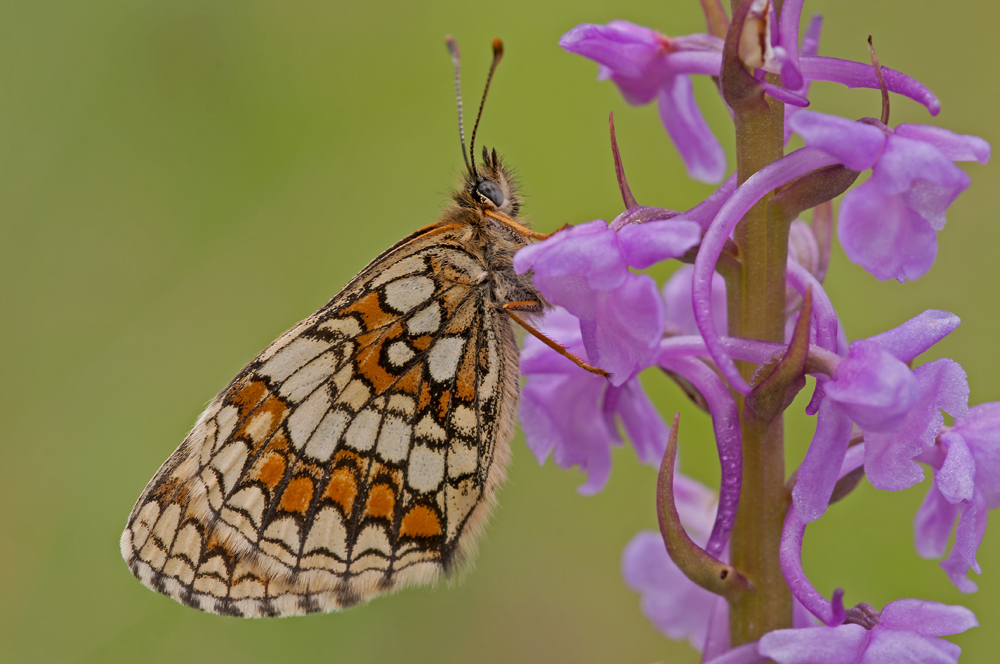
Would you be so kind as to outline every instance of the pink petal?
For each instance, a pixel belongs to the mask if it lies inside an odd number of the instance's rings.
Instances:
[[[681,265],[662,288],[668,320],[675,329],[681,333],[694,335],[698,334],[692,304],[692,280],[694,268],[690,265]],[[727,330],[727,305],[725,281],[721,275],[713,273],[712,302],[713,319],[717,329]]]
[[[931,144],[939,150],[949,159],[953,161],[975,161],[984,164],[989,161],[991,150],[990,144],[976,136],[958,134],[944,128],[926,125],[902,124],[895,128],[894,135]]]
[[[820,405],[815,434],[799,471],[797,481],[792,493],[795,506],[801,519],[806,523],[818,520],[825,512],[837,481],[840,468],[846,454],[852,428],[851,419],[830,400],[826,399]]]
[[[890,432],[896,430],[904,421],[921,396],[920,385],[909,368],[873,342],[864,339],[851,342],[848,356],[841,361],[834,374],[834,378],[823,385],[826,396],[833,401],[867,432]]]
[[[914,522],[914,543],[918,554],[925,558],[938,558],[944,555],[947,548],[948,541],[961,507],[948,502],[940,492],[935,481],[931,486],[921,506],[918,510]]]
[[[726,177],[726,161],[725,152],[703,118],[694,96],[690,79],[687,75],[677,75],[670,83],[663,86],[657,96],[660,116],[665,128],[678,150],[691,178],[697,181],[709,183],[719,183]]]
[[[882,155],[874,169],[874,178],[886,195],[901,194],[908,191],[916,180],[925,180],[950,190],[957,189],[955,195],[968,186],[970,177],[959,168],[940,150],[928,143],[911,139],[896,134],[888,138]]]
[[[908,598],[894,601],[886,605],[881,611],[880,626],[886,629],[912,631],[920,635],[937,637],[961,633],[979,625],[974,614],[967,608],[956,605],[946,605],[938,602]]]
[[[778,630],[767,633],[760,639],[758,649],[761,654],[770,657],[780,664],[855,664],[867,646],[870,632],[860,625],[850,624],[836,627],[818,627]]]
[[[874,628],[872,632],[869,644],[858,664],[885,664],[889,663],[900,664],[956,664],[960,650],[959,646],[934,638],[928,638],[912,632]]]
[[[810,111],[799,111],[788,122],[790,128],[801,136],[807,145],[820,149],[834,156],[841,163],[854,171],[863,171],[872,167],[876,162],[886,142],[886,134],[877,127],[836,116]]]
[[[644,269],[662,261],[683,256],[687,251],[699,243],[702,229],[696,222],[679,219],[660,220],[638,224],[630,224],[623,227],[618,233],[620,245],[628,264],[637,269]]]
[[[896,279],[901,282],[918,278],[927,272],[933,264],[937,253],[936,233],[929,222],[911,209],[902,196],[887,196],[871,178],[846,194],[840,206],[838,226],[838,238],[848,257],[880,280]]]
[[[909,362],[925,352],[956,329],[960,323],[960,319],[950,312],[941,310],[928,310],[892,329],[869,338],[894,356],[904,362]]]
[[[596,309],[594,318],[581,319],[580,329],[588,356],[594,363],[612,374],[611,385],[621,385],[636,372],[652,364],[659,341],[662,337],[666,321],[665,308],[654,281],[650,276],[629,273],[623,283],[615,290],[598,292],[596,298]]]
[[[972,499],[976,469],[976,463],[968,447],[962,437],[953,433],[946,433],[941,436],[943,442],[947,443],[947,454],[943,465],[936,475],[936,483],[941,493],[949,502],[953,504]]]

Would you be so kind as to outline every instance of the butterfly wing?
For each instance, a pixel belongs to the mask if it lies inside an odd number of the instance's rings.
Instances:
[[[204,611],[241,616],[282,616],[340,609],[402,586],[430,582],[469,556],[506,471],[518,390],[517,351],[509,321],[490,302],[489,275],[481,255],[462,238],[461,228],[450,225],[424,229],[384,253],[320,310],[291,329],[260,354],[210,404],[189,435],[156,474],[135,505],[121,539],[122,554],[136,577],[149,587]]]

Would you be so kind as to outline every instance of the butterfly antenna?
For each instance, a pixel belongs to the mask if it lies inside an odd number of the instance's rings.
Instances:
[[[478,179],[478,174],[470,163],[465,148],[464,130],[463,121],[463,106],[460,83],[460,54],[457,44],[452,36],[448,35],[446,38],[446,44],[450,54],[454,68],[455,87],[458,111],[458,126],[459,130],[461,147],[466,166],[470,174]]]
[[[473,167],[475,170],[475,162],[474,149],[475,139],[478,127],[482,114],[486,98],[492,79],[495,70],[503,54],[503,42],[499,39],[494,39],[492,45],[494,54],[481,101],[472,133],[469,152]],[[475,172],[478,178],[478,171]]]

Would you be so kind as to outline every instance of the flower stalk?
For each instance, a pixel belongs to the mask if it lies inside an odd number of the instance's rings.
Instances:
[[[743,444],[743,491],[731,542],[731,561],[753,584],[754,592],[742,595],[731,604],[730,619],[731,644],[736,645],[756,640],[768,631],[792,626],[792,598],[780,570],[778,550],[786,498],[784,487],[784,426],[781,414],[768,419],[757,418],[740,403],[740,422]],[[785,280],[782,268],[787,261],[788,225],[774,222],[768,206],[773,194],[766,194],[746,212],[737,225],[733,236],[740,253],[740,271],[727,279],[730,336],[779,342],[784,340],[785,314]],[[741,184],[784,155],[784,105],[766,102],[762,89],[754,90],[755,80],[735,55],[753,0],[733,3],[733,18],[724,47],[721,85],[724,97],[734,111],[737,181]],[[749,380],[756,367],[745,363],[738,369],[745,380]],[[769,84],[778,82],[775,74],[767,74]]]

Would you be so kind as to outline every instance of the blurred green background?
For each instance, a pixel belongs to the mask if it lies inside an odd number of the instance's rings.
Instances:
[[[141,587],[120,559],[117,540],[134,500],[213,395],[273,337],[320,306],[374,255],[406,233],[434,219],[461,169],[446,33],[454,34],[463,48],[466,107],[477,102],[496,35],[507,44],[479,135],[517,167],[526,195],[525,212],[542,231],[620,212],[606,130],[607,112],[613,110],[632,188],[641,203],[685,209],[711,190],[688,181],[652,107],[628,108],[610,83],[597,83],[595,64],[560,51],[557,38],[575,24],[624,18],[676,35],[704,30],[696,2],[499,2],[325,2],[54,0],[0,3],[0,294],[3,310],[0,495],[0,656],[2,662],[276,662],[607,662],[698,662],[695,652],[654,632],[619,575],[620,550],[639,529],[655,527],[653,469],[638,466],[630,449],[616,451],[612,479],[598,497],[578,496],[579,474],[537,464],[519,436],[514,440],[514,465],[472,573],[438,588],[407,591],[340,614],[280,620],[243,621],[198,613]],[[973,186],[951,209],[934,271],[914,284],[878,283],[836,253],[827,286],[852,338],[873,335],[927,308],[948,308],[965,324],[933,353],[957,358],[968,370],[974,402],[1000,399],[997,300],[1000,190],[995,167],[972,165]],[[822,53],[864,61],[870,32],[884,64],[918,76],[943,100],[940,124],[995,141],[998,97],[993,36],[1000,21],[996,4],[985,0],[944,2],[808,2],[806,11],[826,14]],[[901,494],[878,493],[865,485],[807,533],[806,567],[822,592],[843,585],[850,603],[918,597],[968,605],[983,626],[953,639],[966,649],[965,662],[988,662],[1000,631],[1000,522],[993,523],[980,550],[980,593],[962,597],[936,566],[913,552],[911,521],[927,484]],[[711,484],[719,476],[708,424],[662,377],[647,382],[663,413],[683,412],[682,453],[685,472]],[[878,114],[878,93],[815,83],[812,107],[853,117]],[[730,146],[725,111],[706,79],[695,82],[709,120]],[[812,425],[796,415],[790,424],[789,461],[801,459]],[[921,106],[896,98],[891,122],[929,122]]]

